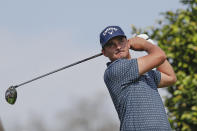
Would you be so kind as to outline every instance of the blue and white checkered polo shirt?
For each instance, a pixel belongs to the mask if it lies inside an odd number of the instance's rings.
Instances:
[[[140,76],[139,73],[137,59],[119,59],[109,64],[105,72],[104,76],[104,80],[112,99],[120,120],[120,131],[172,131],[169,123],[167,117],[163,103],[157,89],[157,85],[158,85],[160,81],[161,75],[159,71],[152,70]]]

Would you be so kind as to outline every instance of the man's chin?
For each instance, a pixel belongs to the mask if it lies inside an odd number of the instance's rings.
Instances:
[[[130,59],[129,55],[123,54],[124,53],[120,53],[115,55],[114,56],[111,60],[113,61],[119,59]]]
[[[120,52],[118,55],[118,57],[122,57],[122,58],[126,57],[126,53],[124,52]]]
[[[123,55],[119,55],[114,58],[119,59],[127,58]]]

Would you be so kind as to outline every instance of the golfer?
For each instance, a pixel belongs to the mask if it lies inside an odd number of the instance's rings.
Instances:
[[[120,27],[116,26],[107,26],[100,34],[100,43],[102,47],[102,52],[104,56],[108,57],[110,61],[107,65],[107,68],[104,74],[104,80],[110,94],[116,110],[118,114],[120,121],[120,131],[170,131],[171,129],[165,110],[162,100],[158,92],[157,88],[169,86],[176,82],[176,77],[173,69],[166,59],[165,52],[161,50],[158,46],[152,44],[146,40],[142,38],[138,37],[127,39],[124,33]],[[149,54],[142,57],[136,58],[132,58],[129,49],[137,51],[145,51]],[[153,70],[154,67],[158,70]]]

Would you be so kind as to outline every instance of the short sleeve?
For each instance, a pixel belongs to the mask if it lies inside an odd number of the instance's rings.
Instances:
[[[159,85],[161,78],[161,73],[157,70],[152,70],[147,73],[151,76],[149,77],[152,77],[157,86]]]
[[[117,83],[122,84],[129,82],[130,82],[139,78],[139,73],[137,59],[119,59],[109,65],[105,72],[104,77],[106,83],[107,80],[117,84]]]

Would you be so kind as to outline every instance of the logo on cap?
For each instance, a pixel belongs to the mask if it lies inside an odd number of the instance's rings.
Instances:
[[[111,28],[107,28],[103,33],[103,36],[106,36],[107,33],[111,35],[116,31],[119,29],[113,27],[109,27]]]

